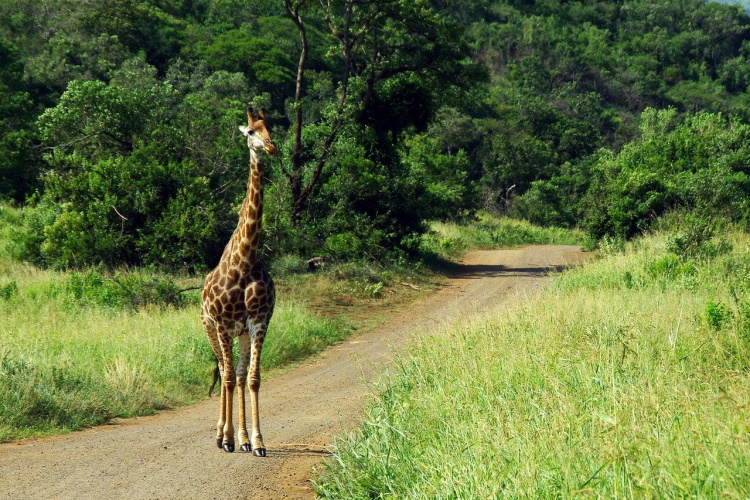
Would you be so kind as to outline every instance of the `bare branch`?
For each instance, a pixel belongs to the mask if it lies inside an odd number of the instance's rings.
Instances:
[[[68,147],[69,146],[86,140],[97,135],[104,133],[104,130],[100,130],[83,136],[66,143],[54,146],[48,146],[43,149],[50,150],[55,150]]]
[[[334,124],[325,142],[317,163],[313,170],[312,176],[303,190],[299,194],[298,198],[294,200],[294,205],[292,211],[292,218],[295,219],[303,209],[307,200],[319,178],[323,168],[330,154],[330,149],[337,136],[338,132],[343,124],[343,119],[340,115]]]

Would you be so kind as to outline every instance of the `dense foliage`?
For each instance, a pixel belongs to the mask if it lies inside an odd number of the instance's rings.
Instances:
[[[233,227],[247,176],[247,151],[237,131],[247,104],[266,108],[281,154],[269,161],[264,251],[268,253],[376,258],[414,250],[427,220],[461,219],[482,208],[548,225],[583,226],[594,236],[629,236],[649,226],[654,218],[677,207],[709,211],[714,204],[729,218],[744,219],[750,152],[744,143],[750,118],[750,18],[742,7],[698,0],[580,0],[331,0],[323,3],[304,0],[108,0],[103,2],[6,0],[0,18],[0,197],[26,204],[25,258],[54,267],[123,263],[198,268],[213,265]]]

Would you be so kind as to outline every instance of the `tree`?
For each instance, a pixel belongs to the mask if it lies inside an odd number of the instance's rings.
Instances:
[[[750,126],[717,114],[702,112],[683,117],[674,108],[666,110],[649,109],[644,112],[640,138],[629,144],[618,153],[604,154],[592,167],[591,185],[584,200],[585,227],[596,238],[606,235],[628,238],[645,230],[660,216],[670,210],[681,208],[711,217],[723,215],[732,220],[740,220],[747,216],[750,185]]]
[[[205,55],[211,69],[243,73],[254,86],[260,91],[269,91],[276,102],[283,102],[284,98],[291,93],[294,80],[293,63],[288,54],[277,47],[270,41],[263,38],[260,32],[257,37],[245,30],[239,29],[229,31],[218,36],[206,50]]]
[[[30,94],[23,89],[22,68],[17,48],[5,39],[0,38],[0,197],[6,197],[21,203],[36,185],[37,175],[35,152],[32,146],[36,139],[32,129],[32,124],[34,105]]]
[[[242,120],[243,103],[248,102],[246,80],[240,75],[221,72],[207,75],[187,95],[181,95],[170,82],[159,79],[155,68],[136,58],[115,73],[109,83],[98,81],[73,81],[62,96],[58,105],[42,114],[38,122],[48,152],[45,156],[49,169],[43,177],[44,189],[36,217],[29,221],[35,228],[36,239],[27,243],[38,248],[27,251],[38,261],[54,267],[74,267],[102,263],[109,266],[128,264],[151,264],[169,267],[205,268],[214,263],[233,226],[236,187],[247,175],[247,156],[233,131]],[[175,70],[170,75],[174,82],[190,77]],[[241,97],[244,102],[234,100],[226,96]]]
[[[292,149],[289,168],[284,171],[291,189],[291,218],[298,223],[303,211],[309,207],[309,198],[314,191],[329,160],[335,141],[349,119],[363,126],[371,126],[378,130],[387,130],[394,136],[410,126],[425,128],[435,110],[431,100],[438,91],[453,86],[468,85],[480,78],[474,66],[466,65],[467,47],[460,42],[456,25],[443,18],[424,1],[412,2],[385,0],[358,1],[350,0],[321,2],[321,11],[311,13],[321,15],[336,42],[342,70],[337,76],[337,98],[326,114],[327,126],[315,128],[324,134],[314,147],[316,154],[304,153],[304,98],[306,62],[310,49],[307,35],[308,29],[300,14],[307,4],[304,0],[295,2],[287,0],[285,4],[288,14],[298,28],[301,47],[295,90]],[[407,75],[420,75],[412,79]]]

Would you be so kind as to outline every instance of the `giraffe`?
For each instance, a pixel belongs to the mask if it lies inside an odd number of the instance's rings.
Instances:
[[[233,452],[235,447],[232,411],[234,387],[238,387],[238,412],[240,449],[260,457],[267,456],[259,425],[258,393],[261,379],[259,362],[263,343],[275,304],[274,282],[257,256],[262,218],[263,198],[263,175],[262,152],[271,155],[277,151],[266,127],[264,111],[260,109],[256,118],[252,108],[247,107],[248,126],[239,126],[240,131],[246,136],[250,154],[250,170],[246,196],[239,212],[239,222],[224,250],[219,263],[206,277],[202,293],[201,320],[215,354],[221,376],[220,408],[216,440],[218,447],[227,452]],[[248,374],[252,425],[252,435],[248,436],[245,417],[245,390]],[[239,344],[239,356],[235,372],[233,364],[232,343],[236,336]]]

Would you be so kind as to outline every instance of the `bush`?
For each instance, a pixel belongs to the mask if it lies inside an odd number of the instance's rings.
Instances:
[[[680,229],[669,236],[667,242],[667,249],[677,255],[683,260],[694,259],[711,259],[717,256],[731,252],[732,247],[723,237],[717,241],[712,241],[716,232],[715,226],[717,222],[705,217],[701,217],[691,214],[686,214],[682,219],[683,223],[679,225]]]
[[[628,238],[647,230],[663,214],[678,208],[694,213],[698,216],[724,216],[731,220],[742,220],[749,212],[750,179],[747,169],[750,159],[750,126],[718,114],[702,113],[687,116],[681,121],[674,109],[658,111],[648,108],[642,115],[641,137],[627,145],[621,152],[603,155],[593,168],[591,186],[583,202],[584,224],[589,233],[598,239],[605,235]],[[689,238],[705,238],[699,233]],[[687,247],[683,251],[693,251]]]
[[[56,268],[79,268],[87,266],[150,265],[171,268],[205,269],[216,262],[236,222],[235,197],[243,194],[247,175],[247,149],[234,131],[243,120],[244,105],[226,96],[247,98],[246,82],[242,76],[221,72],[192,79],[194,90],[180,95],[170,81],[158,79],[154,68],[137,58],[126,63],[114,73],[109,83],[98,81],[72,81],[55,107],[47,109],[37,120],[43,141],[53,152],[45,156],[48,169],[42,179],[44,190],[27,222],[25,253],[33,262]],[[169,76],[173,79],[189,78],[176,69]]]
[[[705,311],[705,321],[713,330],[720,330],[724,325],[728,321],[733,317],[732,311],[725,305],[720,302],[716,302],[712,300],[707,303]]]
[[[70,273],[62,287],[62,291],[73,300],[75,304],[90,306],[103,306],[115,309],[136,309],[149,305],[180,307],[185,304],[185,298],[179,292],[178,288],[171,277],[165,276],[149,276],[137,273],[119,272],[109,276],[95,270]]]

